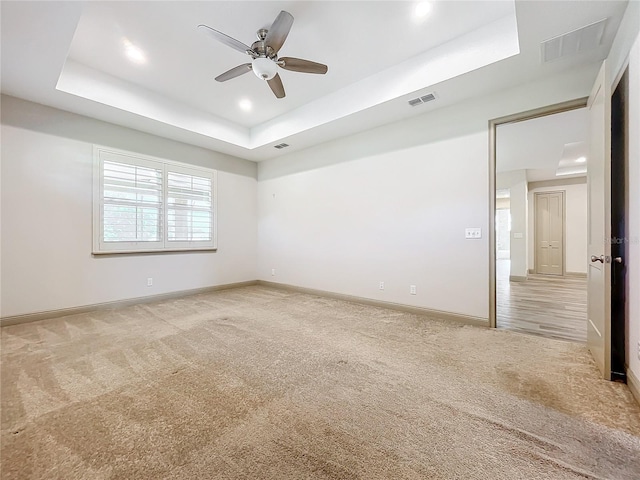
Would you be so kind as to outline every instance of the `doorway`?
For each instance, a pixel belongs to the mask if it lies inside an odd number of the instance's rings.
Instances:
[[[629,201],[629,131],[628,67],[623,70],[613,86],[613,94],[607,75],[606,62],[604,62],[597,77],[589,97],[496,119],[489,122],[490,139],[490,209],[496,211],[496,190],[498,183],[496,160],[498,126],[587,107],[589,118],[589,155],[593,162],[588,171],[588,236],[587,259],[588,269],[587,322],[588,328],[587,345],[604,379],[626,381],[625,370],[629,360],[626,342],[629,325],[628,282],[626,261],[629,253],[628,223]],[[496,225],[494,216],[490,216],[489,240],[490,248],[490,327],[498,327],[499,310],[496,294]]]
[[[586,162],[588,143],[588,121],[586,98],[491,121],[491,147],[493,152],[491,204],[495,212],[490,230],[491,256],[491,326],[564,340],[586,343],[586,311],[587,307],[586,266],[587,202]],[[505,247],[504,219],[507,214],[504,196],[509,198],[509,248]],[[504,141],[514,132],[519,132],[512,141]],[[557,132],[568,132],[566,138]],[[499,162],[509,155],[508,162]],[[544,132],[550,136],[539,139]]]

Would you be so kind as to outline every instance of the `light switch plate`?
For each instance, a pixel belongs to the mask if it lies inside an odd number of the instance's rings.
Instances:
[[[480,239],[482,236],[481,232],[481,228],[466,228],[465,231],[465,238],[468,239]]]

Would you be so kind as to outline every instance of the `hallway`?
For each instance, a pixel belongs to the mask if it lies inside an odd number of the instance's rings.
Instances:
[[[510,260],[498,260],[496,265],[497,327],[540,336],[577,342],[586,343],[587,303],[587,285],[586,278],[578,277],[565,277],[538,275],[529,275],[527,282],[509,282]]]

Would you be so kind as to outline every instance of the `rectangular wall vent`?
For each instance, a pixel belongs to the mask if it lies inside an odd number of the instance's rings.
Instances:
[[[274,148],[278,149],[282,149],[288,147],[289,145],[285,143],[280,143],[282,144],[275,145]]]
[[[436,97],[435,97],[434,93],[430,93],[420,97],[408,100],[409,105],[413,107],[435,100]]]
[[[601,44],[603,37],[607,18],[597,22],[567,33],[547,40],[541,43],[541,48],[542,62],[544,63],[553,61],[580,53],[598,48]]]

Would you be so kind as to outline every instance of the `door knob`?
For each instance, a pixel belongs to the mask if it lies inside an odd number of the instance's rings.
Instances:
[[[621,257],[616,257],[612,260],[616,263],[622,264],[623,262],[623,261]]]
[[[604,255],[602,255],[599,257],[592,255],[591,258],[591,262],[597,262],[604,263]]]

